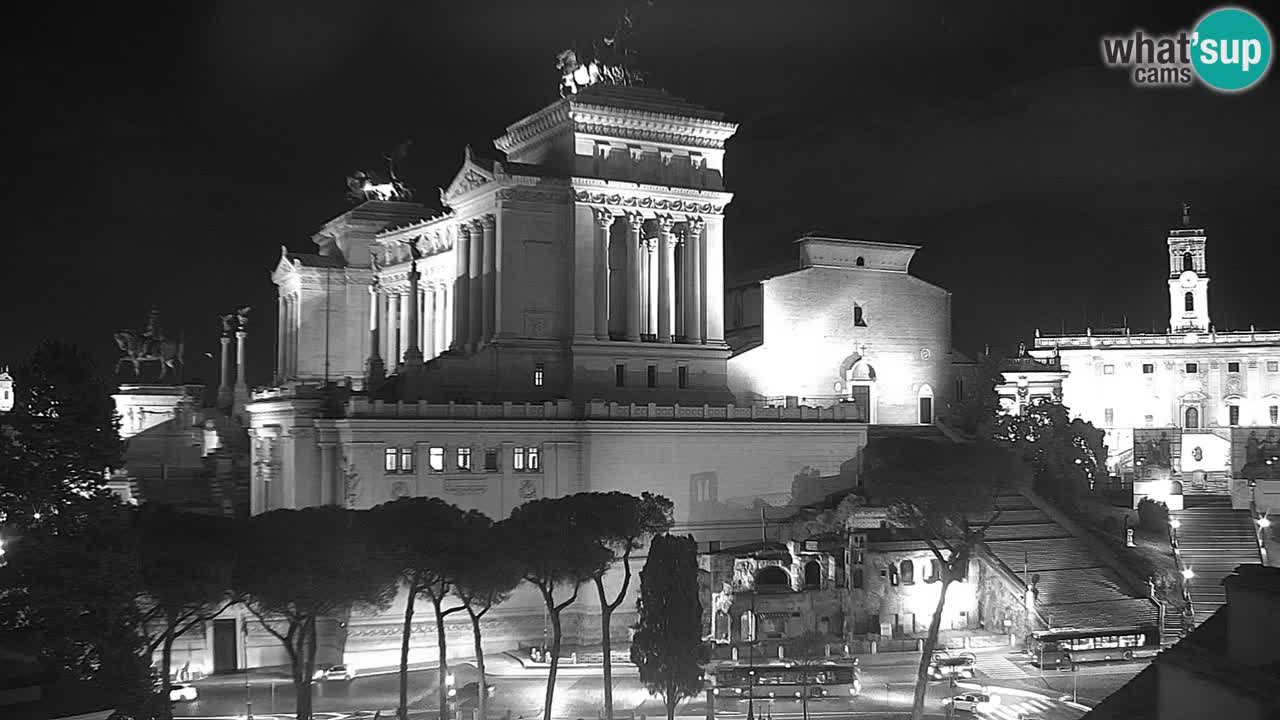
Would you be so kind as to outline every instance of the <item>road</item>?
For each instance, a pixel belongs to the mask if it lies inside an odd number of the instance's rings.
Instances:
[[[1004,672],[1001,680],[980,676],[973,686],[1001,696],[1001,704],[978,716],[1000,720],[1018,720],[1022,715],[1050,720],[1075,720],[1084,712],[1051,698],[1071,697],[1074,683],[1080,702],[1090,706],[1126,682],[1146,665],[1130,663],[1118,666],[1088,666],[1076,674],[1051,672],[1041,675],[1039,670],[1019,661],[1016,672]],[[914,686],[915,660],[907,656],[893,664],[864,666],[862,696],[810,702],[810,718],[856,717],[861,718],[894,717],[909,709]],[[387,712],[398,705],[398,675],[393,673],[361,676],[349,682],[324,682],[315,684],[313,707],[317,712],[336,714],[331,720],[359,713]],[[490,718],[528,720],[541,717],[546,675],[497,671],[488,676],[496,691],[488,706]],[[200,700],[175,706],[175,715],[193,718],[243,718],[246,713],[246,690],[244,674],[198,680]],[[603,679],[598,676],[559,676],[552,715],[556,718],[597,718],[603,703]],[[257,672],[249,678],[248,696],[256,720],[270,717],[291,717],[295,704],[294,688],[285,675]],[[614,677],[615,717],[630,719],[632,712],[652,718],[664,718],[665,711],[659,699],[650,697],[633,674]],[[409,675],[409,699],[415,720],[437,720],[436,670],[412,670]],[[943,700],[966,690],[952,688],[946,683],[930,683],[927,708],[939,718],[947,717]],[[798,701],[754,708],[756,717],[786,720],[803,717]],[[677,714],[701,720],[706,714],[705,696],[682,703]],[[452,667],[459,686],[476,679],[475,666],[465,663]],[[715,716],[732,720],[745,718],[745,709],[720,705]],[[471,706],[464,709],[463,720],[472,720]]]

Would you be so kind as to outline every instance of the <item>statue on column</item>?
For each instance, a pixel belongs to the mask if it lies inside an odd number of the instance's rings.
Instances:
[[[246,331],[248,323],[248,315],[251,309],[251,306],[243,306],[235,312],[237,325],[239,331]]]
[[[236,316],[233,312],[232,314],[219,315],[222,325],[222,336],[229,338],[234,335],[236,328]]]

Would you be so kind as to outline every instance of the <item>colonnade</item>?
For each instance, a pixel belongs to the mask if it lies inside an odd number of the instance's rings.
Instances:
[[[410,330],[416,330],[416,346],[422,353],[424,360],[436,357],[450,347],[454,336],[453,311],[455,290],[448,283],[427,281],[419,285],[415,299],[409,286],[391,288],[371,286],[371,329],[377,330],[378,355],[387,360],[390,367],[395,367],[402,361],[410,345]],[[416,328],[411,328],[410,315],[415,302],[418,320]]]
[[[707,338],[706,315],[708,286],[706,268],[705,221],[696,215],[680,222],[671,216],[647,218],[637,213],[618,214],[608,209],[596,208],[595,317],[595,335],[598,340],[610,340],[610,326],[614,325],[616,338],[634,342],[644,340],[664,343],[679,342],[702,344]],[[625,264],[621,267],[626,289],[621,303],[611,301],[617,293],[611,293],[610,249],[616,233],[625,233],[620,239],[625,245]]]

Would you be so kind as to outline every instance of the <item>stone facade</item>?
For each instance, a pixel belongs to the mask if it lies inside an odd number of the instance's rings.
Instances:
[[[739,322],[736,353],[729,363],[730,380],[740,403],[784,403],[789,395],[802,404],[849,404],[861,411],[864,422],[886,424],[931,424],[946,407],[951,389],[950,293],[909,274],[909,266],[917,246],[806,236],[797,241],[800,256],[799,269],[732,292],[728,302]]]

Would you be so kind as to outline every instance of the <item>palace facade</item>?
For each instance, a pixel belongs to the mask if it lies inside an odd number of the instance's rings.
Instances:
[[[1056,336],[1037,334],[1031,356],[1014,360],[1022,365],[1004,367],[1005,383],[1001,390],[1006,408],[1015,410],[1032,396],[1058,393],[1073,413],[1107,432],[1110,472],[1134,480],[1134,503],[1149,495],[1179,509],[1185,495],[1231,495],[1242,508],[1254,501],[1250,479],[1271,476],[1270,461],[1280,455],[1280,331],[1221,331],[1211,322],[1206,230],[1193,226],[1185,209],[1181,225],[1168,232],[1166,249],[1169,319],[1167,333],[1134,333],[1127,330]]]
[[[370,199],[328,222],[313,238],[315,253],[283,251],[272,277],[279,290],[276,378],[272,386],[254,391],[247,407],[253,456],[252,513],[333,503],[363,509],[404,496],[435,496],[500,519],[526,501],[587,491],[656,491],[674,500],[676,531],[706,542],[742,543],[757,536],[760,505],[789,505],[794,478],[845,473],[852,484],[870,422],[928,426],[936,419],[931,394],[949,382],[950,293],[908,275],[914,247],[829,238],[801,238],[799,271],[760,283],[754,299],[764,323],[759,343],[742,342],[725,321],[725,149],[736,128],[719,114],[657,90],[594,84],[513,124],[495,143],[500,159],[466,149],[456,178],[441,194],[442,212],[402,199]],[[368,667],[397,664],[404,597],[388,611],[342,618],[327,631],[319,660]],[[519,592],[486,619],[485,641],[496,650],[543,642],[545,630],[540,598]],[[277,664],[285,657],[276,639],[238,617],[213,644],[214,669]],[[566,642],[591,642],[600,636],[596,611],[585,594],[566,614]],[[435,630],[429,620],[415,624],[411,662],[433,657]],[[448,625],[452,652],[471,653],[466,619]],[[624,641],[630,614],[620,611],[614,630]]]

